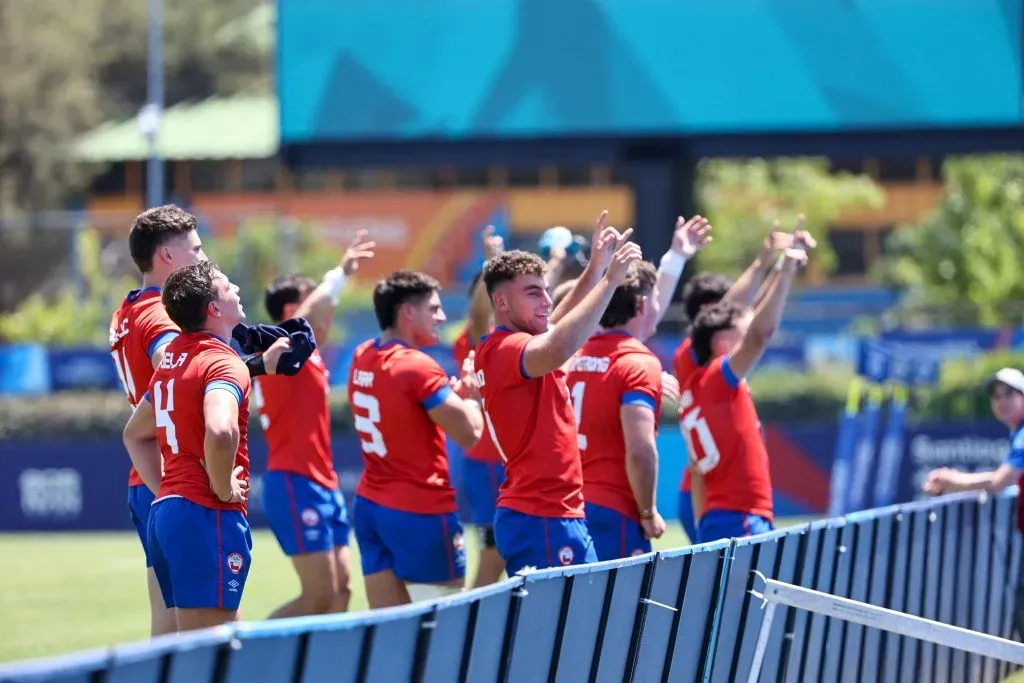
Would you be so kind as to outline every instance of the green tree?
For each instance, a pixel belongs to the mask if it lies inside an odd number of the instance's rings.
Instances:
[[[733,274],[740,272],[756,255],[774,220],[779,220],[783,228],[791,228],[798,213],[805,214],[807,228],[819,240],[814,262],[822,274],[834,269],[835,258],[827,239],[828,227],[846,210],[880,207],[885,199],[881,189],[869,176],[830,172],[829,161],[823,158],[784,158],[769,160],[757,158],[745,160],[712,159],[701,162],[698,172],[697,193],[700,210],[714,225],[715,243],[700,254],[701,268]]]
[[[1019,321],[1024,292],[1024,174],[1024,155],[949,158],[943,165],[944,190],[940,203],[933,212],[919,223],[898,228],[887,244],[888,255],[880,262],[874,274],[882,283],[907,290],[903,322],[911,323],[926,317],[943,323],[992,325]]]

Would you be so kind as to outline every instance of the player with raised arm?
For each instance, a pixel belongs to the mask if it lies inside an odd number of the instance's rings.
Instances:
[[[468,520],[476,527],[479,537],[479,556],[476,575],[472,582],[472,588],[488,585],[499,580],[505,568],[504,561],[495,547],[493,523],[499,489],[505,478],[504,466],[485,429],[477,444],[462,453],[462,457],[455,460],[462,464],[460,485],[464,499],[468,505]],[[467,325],[453,343],[453,356],[457,367],[461,369],[480,341],[492,328],[492,312],[480,271],[473,280],[470,290],[470,305]],[[482,236],[485,263],[504,251],[504,240],[494,233],[494,226],[488,226]],[[449,440],[449,449],[459,449],[458,444]]]
[[[796,234],[813,248],[815,244],[813,238],[803,230],[803,217],[799,216],[796,229],[792,235],[779,230],[777,221],[773,226],[772,231],[764,240],[761,251],[735,282],[720,273],[703,272],[693,277],[684,288],[682,296],[686,317],[692,324],[701,310],[722,300],[734,302],[743,307],[753,306],[759,293],[764,294],[768,289],[762,286],[773,264],[775,253],[793,246]],[[699,480],[694,484],[693,469],[687,466],[680,485],[679,510],[680,521],[691,543],[695,542],[697,534],[693,501],[695,485],[699,495],[702,484]],[[694,358],[691,339],[686,335],[675,351],[673,359],[673,372],[679,384],[684,384],[691,372],[699,368]]]
[[[205,628],[236,619],[248,572],[252,545],[245,505],[249,474],[247,438],[250,372],[228,343],[234,326],[245,319],[237,289],[212,263],[202,262],[178,270],[168,278],[161,297],[168,314],[182,332],[168,344],[147,392],[137,406],[124,431],[124,441],[133,462],[148,487],[158,491],[149,516],[148,537],[153,566],[167,608],[174,608],[177,631]]]
[[[365,468],[356,491],[353,519],[370,608],[378,608],[438,597],[461,590],[464,585],[465,555],[463,528],[458,518],[455,492],[450,482],[445,433],[463,448],[472,448],[478,441],[484,425],[479,405],[473,399],[476,389],[471,373],[463,373],[462,379],[452,382],[437,362],[416,347],[437,343],[439,325],[445,321],[436,280],[421,273],[404,270],[393,273],[376,285],[372,301],[382,335],[359,345],[354,353],[347,393],[361,443]]]
[[[350,597],[349,520],[332,457],[328,373],[319,352],[315,350],[307,363],[294,377],[272,376],[258,378],[253,384],[253,398],[269,448],[267,470],[262,479],[262,504],[268,523],[284,553],[290,557],[300,582],[300,595],[274,610],[268,618],[276,618],[346,611]],[[360,231],[344,253],[338,266],[325,274],[319,286],[309,278],[293,275],[280,276],[267,286],[264,299],[266,310],[275,324],[290,318],[304,318],[310,321],[318,344],[322,345],[328,336],[333,310],[347,278],[357,271],[361,261],[373,257],[374,242],[366,242],[366,232]]]
[[[749,536],[773,529],[773,502],[768,458],[756,409],[745,379],[758,362],[779,325],[792,282],[798,267],[807,261],[804,248],[788,248],[780,261],[781,268],[755,312],[730,301],[721,301],[706,308],[697,315],[691,335],[694,359],[697,366],[682,383],[679,407],[682,431],[687,443],[691,464],[703,483],[701,500],[695,501],[695,509],[702,511],[697,527],[697,541],[702,543],[724,538]]]
[[[606,212],[597,221],[591,261],[560,308],[552,312],[543,262],[538,256],[517,250],[504,253],[486,264],[483,278],[492,303],[497,327],[479,346],[476,357],[477,378],[483,400],[486,427],[506,467],[506,480],[501,489],[495,521],[496,543],[510,576],[529,566],[538,568],[594,562],[597,558],[584,516],[583,482],[575,418],[562,367],[591,336],[617,287],[625,280],[631,263],[641,259],[640,246],[626,241],[633,230],[620,236],[614,228],[605,228]]]

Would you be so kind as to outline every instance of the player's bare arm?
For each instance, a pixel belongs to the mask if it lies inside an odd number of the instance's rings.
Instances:
[[[740,276],[724,296],[723,300],[730,301],[746,307],[752,306],[758,298],[758,292],[763,289],[762,285],[773,264],[773,256],[779,251],[787,249],[793,246],[793,235],[779,230],[779,222],[775,221],[769,234],[764,240],[761,251],[748,267]]]
[[[283,354],[292,347],[290,341],[287,337],[281,337],[274,341],[275,342],[262,353],[263,364],[267,375],[276,375],[279,362]]]
[[[476,346],[489,331],[492,325],[492,309],[485,285],[481,276],[474,287],[470,303],[467,327],[471,345]],[[502,237],[494,234],[494,226],[487,226],[483,234],[483,251],[485,260],[489,260],[504,251],[504,242]]]
[[[661,537],[667,527],[656,506],[656,498],[658,459],[656,440],[656,428],[657,416],[648,406],[632,405],[623,405],[620,409],[620,417],[626,450],[626,468],[628,480],[638,507],[641,519],[641,524],[648,539]]]
[[[144,398],[135,409],[123,432],[123,440],[134,467],[150,490],[155,494],[159,487],[162,476],[162,460],[156,433],[156,419],[152,404]]]
[[[617,240],[624,241],[615,228],[607,226],[608,210],[601,213],[596,222],[592,240],[591,258],[569,294],[565,296],[552,312],[549,319],[551,325],[555,325],[570,311],[581,302],[586,295],[597,285],[609,263],[612,254],[618,243],[610,238],[614,234]],[[548,273],[549,284],[552,280],[552,275]]]
[[[663,319],[671,302],[686,264],[690,260],[707,244],[712,241],[712,227],[705,217],[697,215],[686,221],[682,216],[677,218],[670,249],[661,259],[657,273],[656,289],[659,302],[658,324]]]
[[[246,482],[238,480],[235,462],[240,436],[238,424],[238,407],[237,398],[230,392],[224,389],[214,388],[205,394],[203,405],[205,427],[204,452],[206,466],[211,488],[220,500],[227,502],[242,502],[245,498]]]
[[[748,375],[760,359],[779,326],[792,283],[798,268],[806,262],[806,252],[802,249],[789,248],[784,252],[783,266],[764,300],[757,309],[746,333],[736,348],[729,356],[729,366],[736,377],[742,378]]]
[[[348,277],[357,272],[361,262],[374,257],[375,242],[366,240],[367,232],[363,230],[357,233],[355,238],[344,253],[337,267],[327,272],[322,281],[300,304],[293,317],[307,318],[313,328],[317,343],[322,344],[327,337],[334,307]]]
[[[933,495],[977,490],[992,493],[998,493],[1017,482],[1021,472],[1009,464],[1004,464],[991,471],[971,473],[963,472],[950,468],[941,468],[930,471],[922,487],[925,493]]]
[[[428,411],[431,418],[438,425],[462,448],[470,448],[476,445],[482,435],[484,424],[480,401],[479,389],[474,370],[475,352],[470,351],[461,368],[461,376],[450,384],[453,390],[440,405]]]
[[[813,237],[804,227],[805,216],[802,214],[797,215],[796,227],[792,235],[792,247],[800,249],[811,250],[816,248],[816,241]],[[758,306],[762,302],[769,291],[782,266],[782,261],[781,259],[776,262],[775,266],[758,293],[754,306]],[[781,232],[783,243],[790,238]]]
[[[540,377],[562,366],[586,341],[594,332],[615,290],[625,279],[630,263],[643,259],[639,245],[627,241],[633,230],[629,229],[619,238],[610,232],[614,228],[608,228],[602,235],[602,239],[595,251],[605,248],[604,240],[614,240],[620,244],[612,256],[606,273],[588,293],[579,304],[571,309],[560,323],[548,332],[529,341],[523,352],[523,366],[529,377]]]

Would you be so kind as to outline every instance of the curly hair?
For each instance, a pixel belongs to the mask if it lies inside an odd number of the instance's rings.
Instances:
[[[513,280],[520,275],[544,276],[546,265],[540,257],[532,253],[520,250],[511,250],[500,254],[486,263],[483,270],[483,278],[488,295],[492,295],[495,289],[502,284]]]
[[[694,322],[703,307],[719,302],[733,285],[733,281],[726,276],[718,273],[708,272],[702,272],[690,279],[684,287],[682,294],[686,316],[689,321]]]
[[[700,365],[704,365],[712,359],[712,346],[715,335],[720,332],[733,328],[746,312],[744,307],[729,301],[720,301],[703,309],[697,315],[691,333],[692,348],[696,359]]]

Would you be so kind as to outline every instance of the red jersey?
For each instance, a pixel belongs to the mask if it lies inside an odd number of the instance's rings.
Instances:
[[[523,364],[523,353],[532,335],[499,327],[482,340],[476,351],[476,365],[485,416],[485,427],[506,467],[506,479],[501,488],[497,505],[533,516],[560,518],[584,518],[582,468],[578,446],[576,422],[563,371],[559,369],[537,378],[527,378]]]
[[[267,471],[279,471],[295,473],[310,479],[326,489],[333,490],[338,487],[338,477],[334,467],[331,445],[328,373],[318,349],[314,353],[295,376],[263,375],[253,381],[253,398],[269,448]]]
[[[476,445],[465,451],[465,456],[473,460],[494,463],[500,463],[501,459],[490,438],[489,431],[485,429]],[[459,373],[463,363],[473,348],[469,338],[468,329],[464,329],[462,333],[457,337],[453,345],[453,356]]]
[[[691,338],[685,337],[676,350],[673,359],[673,372],[681,387],[687,380],[691,373],[700,368],[693,352]],[[692,491],[692,470],[686,466],[679,491],[688,492]]]
[[[421,351],[407,346],[398,339],[383,343],[377,338],[363,343],[355,350],[348,385],[348,394],[356,428],[360,436],[365,468],[355,493],[373,502],[393,509],[420,514],[444,514],[457,511],[455,492],[451,485],[444,432],[431,418],[428,411],[441,404],[450,393],[449,378],[437,362]]]
[[[726,510],[761,516],[773,520],[772,491],[768,457],[757,412],[746,381],[738,379],[729,367],[726,357],[720,357],[690,375],[681,390],[680,403],[681,427],[689,449],[697,461],[696,465],[703,476],[705,493],[704,510]]]
[[[132,290],[112,316],[109,332],[109,347],[119,377],[126,391],[130,405],[134,408],[140,401],[148,389],[153,374],[152,355],[162,345],[168,342],[178,334],[179,328],[171,321],[162,303],[160,287],[149,287],[139,290]],[[129,475],[129,486],[143,486],[144,482],[132,466]]]
[[[205,394],[212,390],[228,390],[238,401],[238,426],[240,436],[233,467],[242,466],[242,479],[249,479],[249,465],[247,436],[249,412],[248,406],[250,382],[248,369],[238,355],[227,343],[208,333],[182,333],[167,346],[160,365],[154,373],[148,394],[156,415],[157,435],[164,463],[164,471],[156,499],[179,496],[206,508],[246,512],[245,503],[226,503],[220,500],[212,489],[206,468],[204,444],[206,429],[203,405]]]
[[[660,361],[643,343],[624,332],[598,333],[589,339],[574,358],[567,380],[575,411],[579,434],[578,441],[582,462],[584,483],[583,492],[586,501],[611,509],[640,522],[638,506],[628,479],[626,464],[626,448],[621,419],[621,406],[626,405],[645,405],[660,416],[662,389]]]

